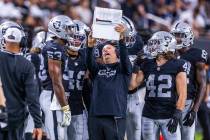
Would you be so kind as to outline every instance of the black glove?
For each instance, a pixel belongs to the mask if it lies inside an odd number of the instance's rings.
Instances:
[[[134,61],[134,65],[138,65],[138,66],[142,64],[145,60],[145,56],[143,52],[144,51],[140,51],[139,53],[138,51],[137,57]]]
[[[176,132],[179,121],[181,119],[182,115],[182,111],[178,109],[176,109],[174,113],[172,118],[170,120],[167,125],[168,129],[169,132],[172,133]]]
[[[138,73],[140,69],[140,67],[136,65],[133,65],[132,72],[134,73]]]
[[[0,106],[0,122],[8,123],[7,122],[8,117],[5,107]]]
[[[192,110],[188,112],[183,121],[184,122],[183,125],[186,126],[192,126],[192,125],[194,122],[195,121],[196,113],[196,112]]]

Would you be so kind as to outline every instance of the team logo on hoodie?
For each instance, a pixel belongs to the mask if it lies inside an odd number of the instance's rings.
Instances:
[[[116,70],[112,70],[111,68],[105,68],[107,69],[102,69],[98,71],[98,75],[103,76],[108,78],[113,76],[116,75]]]

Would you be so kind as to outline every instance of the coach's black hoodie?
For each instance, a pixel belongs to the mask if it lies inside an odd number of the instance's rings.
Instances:
[[[0,52],[0,75],[2,83],[4,94],[6,98],[6,105],[8,112],[8,121],[9,125],[8,126],[13,129],[14,129],[23,123],[24,123],[25,120],[29,111],[34,120],[35,126],[35,128],[40,128],[42,127],[40,106],[39,101],[39,95],[38,86],[36,81],[35,70],[33,64],[27,60],[27,59],[20,55],[11,53],[9,52],[4,51]]]
[[[129,60],[127,51],[126,47],[123,42],[124,41],[119,41],[119,47],[118,45],[120,56],[120,61],[116,63],[112,64],[100,64],[96,63],[93,54],[93,48],[88,48],[87,51],[87,66],[90,72],[93,77],[93,87],[91,101],[90,112],[90,116],[112,116],[125,118],[126,114],[127,102],[128,87],[130,79],[132,68],[131,64]]]

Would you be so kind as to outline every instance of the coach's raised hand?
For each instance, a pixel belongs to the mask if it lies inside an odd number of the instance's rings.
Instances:
[[[124,37],[124,32],[126,31],[126,27],[122,24],[117,24],[117,26],[115,28],[116,31],[120,33],[120,39],[123,39]]]
[[[96,40],[96,39],[92,37],[92,32],[90,32],[88,36],[88,46],[89,48],[93,48],[95,46]]]

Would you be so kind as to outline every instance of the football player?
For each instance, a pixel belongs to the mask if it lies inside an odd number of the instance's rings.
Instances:
[[[46,42],[46,45],[42,48],[41,62],[39,76],[42,84],[43,90],[40,96],[40,103],[45,116],[45,124],[46,130],[48,137],[51,140],[61,139],[62,140],[64,139],[66,133],[64,128],[70,125],[71,115],[70,108],[67,101],[63,84],[62,80],[62,76],[64,71],[66,58],[65,47],[71,38],[73,32],[74,24],[72,20],[68,17],[63,15],[59,15],[52,18],[48,24],[48,31],[51,35],[52,40]]]
[[[75,24],[75,29],[73,37],[73,39],[69,41],[68,50],[67,48],[68,56],[68,62],[67,75],[64,75],[68,82],[68,87],[70,95],[68,99],[71,110],[72,117],[70,126],[68,128],[68,139],[77,140],[88,140],[87,121],[87,113],[85,109],[86,108],[83,101],[83,95],[82,97],[84,79],[87,69],[85,56],[86,58],[84,46],[85,48],[87,38],[86,33],[89,27],[82,22],[78,20],[72,20]]]
[[[127,110],[126,125],[126,129],[127,139],[130,140],[140,140],[141,138],[141,119],[144,102],[144,98],[146,90],[145,87],[144,83],[143,86],[142,86],[130,91],[129,92],[127,103]],[[143,47],[143,43],[141,38],[137,33],[134,26],[133,22],[128,18],[124,16],[122,18],[122,22],[126,27],[125,37],[126,47],[128,48],[128,52],[129,58],[132,64],[133,64],[137,56],[137,53],[141,51]]]
[[[47,37],[47,32],[43,31],[41,31],[37,33],[33,39],[32,46],[31,50],[30,48],[30,53],[25,54],[25,56],[28,60],[32,62],[35,68],[35,71],[37,79],[37,84],[39,88],[39,94],[41,94],[41,88],[42,90],[40,79],[38,77],[39,70],[41,59],[40,60],[41,56],[41,53],[42,49],[45,44]],[[27,122],[28,120],[25,130],[25,139],[30,140],[32,140],[32,131],[34,127],[34,125],[31,115],[29,114],[28,118]]]
[[[30,53],[25,54],[25,57],[34,64],[36,72],[37,78],[38,76],[40,64],[40,60],[41,54],[42,49],[46,42],[47,36],[47,32],[43,31],[40,32],[39,31],[33,39],[32,46],[31,50],[30,48]]]
[[[187,82],[186,67],[187,63],[183,60],[176,59],[174,54],[176,45],[176,41],[174,36],[167,32],[163,31],[160,31],[153,34],[153,35],[149,40],[146,49],[151,55],[154,59],[149,59],[140,65],[140,71],[138,71],[136,77],[132,77],[131,82],[131,89],[137,87],[145,78],[146,82],[146,89],[145,104],[143,109],[142,126],[142,131],[143,139],[148,140],[155,140],[157,132],[160,130],[163,135],[164,139],[169,140],[181,140],[180,133],[179,125],[178,123],[182,115],[182,111],[184,108],[187,92]]]
[[[181,124],[181,132],[182,140],[194,140],[195,130],[195,124],[196,114],[203,99],[205,94],[206,88],[206,77],[205,64],[207,60],[208,55],[206,51],[198,48],[192,48],[193,43],[194,39],[192,28],[186,23],[180,21],[175,23],[172,27],[171,32],[176,38],[177,42],[177,49],[181,59],[188,61],[188,67],[187,71],[188,77],[188,82],[187,99],[180,124]]]

